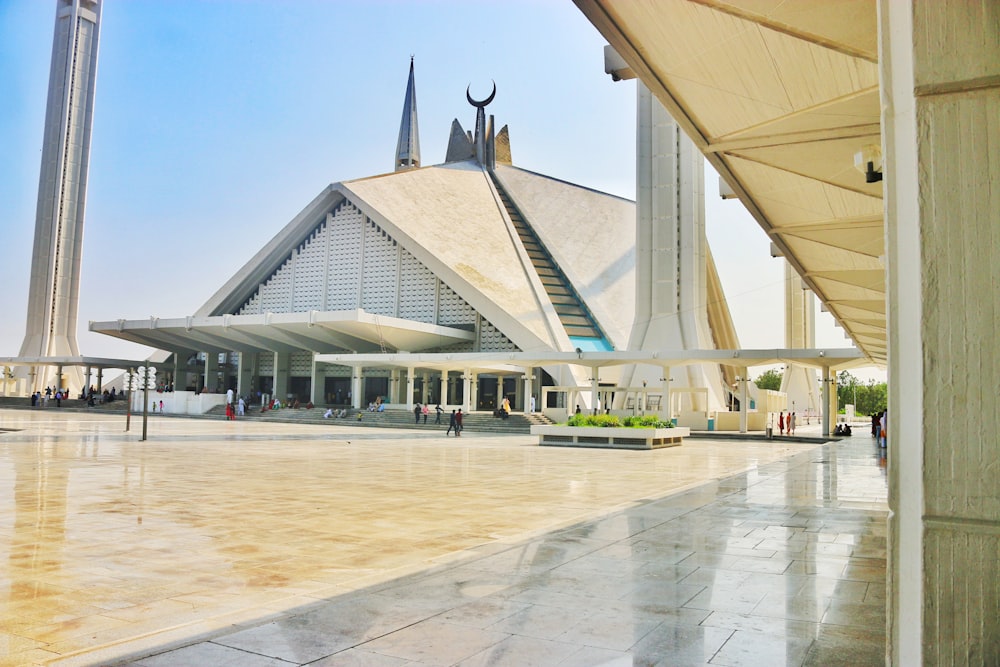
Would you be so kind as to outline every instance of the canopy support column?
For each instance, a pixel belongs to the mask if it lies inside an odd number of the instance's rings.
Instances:
[[[739,370],[741,374],[737,379],[740,391],[740,433],[743,434],[747,433],[748,427],[748,386],[747,388],[748,379],[747,375],[748,369],[744,367]]]
[[[407,370],[406,395],[406,403],[407,409],[412,411],[414,404],[414,367],[408,367]]]
[[[361,409],[362,381],[362,367],[358,365],[351,366],[352,371],[351,390],[351,405],[353,409]]]

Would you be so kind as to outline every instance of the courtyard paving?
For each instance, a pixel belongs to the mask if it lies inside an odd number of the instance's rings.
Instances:
[[[645,452],[538,448],[530,436],[443,435],[351,427],[153,418],[144,443],[136,420],[126,434],[122,417],[47,410],[0,410],[0,527],[0,665],[412,665],[882,665],[884,626],[886,484],[878,450],[863,436],[828,445],[775,441],[687,440],[683,447]]]

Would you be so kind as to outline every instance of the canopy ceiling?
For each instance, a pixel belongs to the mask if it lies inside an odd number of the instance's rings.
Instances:
[[[273,313],[246,315],[196,316],[183,318],[90,322],[90,330],[155,348],[176,352],[192,352],[199,351],[222,352],[233,350],[244,352],[280,351],[289,352],[305,349],[316,353],[351,352],[378,352],[385,348],[415,351],[442,347],[475,339],[475,332],[468,330],[372,314],[361,310],[345,311],[311,311],[303,313]]]
[[[881,145],[876,0],[844,0],[834,3],[797,0],[573,0],[627,63],[626,77],[634,72],[667,108],[842,327],[872,362],[886,363],[886,321],[882,182],[869,183],[854,166],[855,154],[867,146]]]

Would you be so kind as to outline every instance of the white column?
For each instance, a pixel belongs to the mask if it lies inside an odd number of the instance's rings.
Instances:
[[[439,378],[438,404],[445,406],[448,404],[449,398],[447,392],[447,386],[448,370],[446,369],[441,371]]]
[[[325,393],[324,389],[320,387],[321,380],[325,379],[325,375],[321,379],[320,375],[321,366],[316,362],[316,354],[313,353],[311,368],[311,382],[310,401],[315,405],[325,404]],[[323,396],[323,400],[319,399]]]
[[[414,404],[414,367],[407,367],[406,388],[406,397],[405,395],[407,409],[412,411]]]
[[[671,368],[666,366],[662,368],[661,382],[662,384],[662,394],[660,408],[661,419],[664,421],[670,421],[672,417],[670,398],[670,379]]]
[[[740,394],[740,419],[739,421],[740,433],[747,433],[748,429],[748,389],[747,385],[748,379],[747,377],[748,369],[744,367],[740,371],[741,375],[738,379]]]
[[[598,414],[599,388],[599,368],[597,367],[592,368],[591,387],[591,406],[593,414]]]
[[[182,366],[181,357],[180,353],[174,353],[173,358],[173,367],[174,365],[173,379],[174,391],[185,391],[187,387],[187,373],[186,358]],[[99,372],[99,381],[98,392],[102,391],[100,384],[102,380],[100,369]]]
[[[468,413],[470,410],[470,405],[472,390],[471,386],[472,382],[472,370],[467,368],[463,372],[462,378],[463,382],[463,404],[462,406],[463,412]]]
[[[241,396],[246,395],[252,391],[252,372],[254,365],[253,352],[240,352],[238,355],[238,374],[237,394]],[[175,374],[175,390],[177,389],[176,384],[176,371]]]
[[[206,351],[205,355],[204,374],[202,383],[205,391],[213,393],[217,390],[218,353],[214,352]]]
[[[831,378],[831,369],[825,366],[822,371],[822,431],[822,435],[827,436],[831,435],[833,426],[832,425],[834,420],[831,419],[830,409],[831,403],[831,382],[835,382],[835,378]]]
[[[1000,489],[997,479],[1000,451],[996,446],[1000,423],[995,397],[1000,383],[1000,343],[996,335],[1000,289],[995,273],[1000,260],[997,213],[1000,208],[1000,162],[997,158],[1000,141],[1000,7],[995,0],[974,3],[880,0],[880,67],[885,186],[889,393],[888,424],[889,505],[888,568],[888,652],[891,665],[999,665],[1000,657],[997,611],[1000,606]]]
[[[523,404],[523,411],[526,413],[531,413],[531,407],[530,402],[532,396],[533,368],[529,367],[525,369],[525,374],[523,377],[522,390]]]
[[[362,367],[357,365],[350,367],[352,368],[351,397],[351,404],[353,409],[360,409],[362,405]]]
[[[273,393],[275,398],[279,399],[283,406],[286,401],[289,390],[290,360],[291,354],[286,352],[274,352],[274,358]]]
[[[421,403],[426,404],[430,402],[432,393],[430,389],[430,375],[428,372],[424,372],[421,377],[422,381],[421,394]]]

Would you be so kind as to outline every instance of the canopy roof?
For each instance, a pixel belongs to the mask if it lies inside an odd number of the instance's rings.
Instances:
[[[440,347],[476,338],[474,331],[373,314],[360,310],[345,311],[313,311],[302,313],[271,313],[248,315],[197,316],[167,319],[123,320],[90,323],[91,330],[133,342],[169,351],[250,352],[276,351],[289,352],[304,349],[323,352],[340,352],[344,351],[377,352],[385,347],[414,351]]]
[[[628,65],[613,74],[619,77],[638,76],[681,125],[796,270],[872,362],[886,362],[886,320],[882,183],[869,183],[855,167],[855,155],[867,147],[881,145],[876,0],[849,0],[833,3],[768,0],[574,0]]]
[[[522,372],[525,368],[566,365],[596,368],[636,364],[643,364],[666,368],[704,363],[727,364],[742,368],[788,363],[819,369],[848,369],[869,363],[861,353],[853,349],[738,349],[734,350],[679,350],[564,352],[553,351],[531,352],[463,353],[325,354],[314,357],[320,363],[381,367],[426,368],[441,370],[469,369],[478,372]]]

